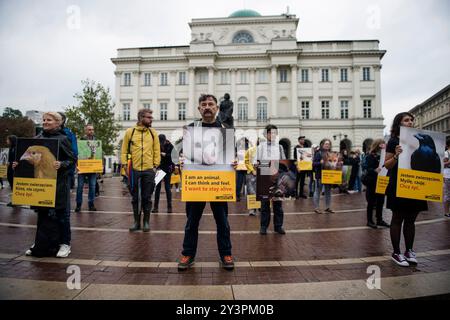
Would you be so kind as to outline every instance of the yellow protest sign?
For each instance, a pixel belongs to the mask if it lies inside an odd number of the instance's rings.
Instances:
[[[0,178],[7,178],[7,172],[8,154],[8,150],[10,149],[5,148],[1,148],[0,151]]]
[[[77,165],[78,172],[82,174],[87,173],[102,173],[103,171],[103,164],[101,158],[100,160],[96,159],[91,159],[93,160],[78,160]]]
[[[440,173],[436,173],[398,168],[397,185],[397,197],[430,201],[438,202],[442,202],[443,192],[443,175]]]
[[[257,201],[256,198],[256,194],[252,195],[247,195],[247,209],[260,209],[261,207],[261,201]]]
[[[389,183],[389,177],[387,176],[382,176],[378,175],[376,185],[376,193],[379,194],[385,194],[386,189]]]
[[[184,201],[227,202],[232,202],[236,201],[236,174],[234,170],[225,171],[195,170],[182,170],[182,190],[181,201],[186,202]]]
[[[179,174],[174,174],[172,175],[171,176],[170,183],[171,185],[174,184],[180,183],[181,179],[181,178]]]
[[[342,184],[342,172],[339,170],[322,170],[321,183],[324,184],[338,184],[336,185]]]
[[[6,178],[7,176],[7,165],[0,165],[0,178]]]
[[[297,170],[300,171],[311,171],[312,169],[312,162],[306,161],[297,161]]]
[[[15,205],[25,205],[45,207],[51,207],[51,208],[55,206],[56,188],[56,179],[47,179],[27,178],[15,177],[14,180],[13,186],[12,203]]]

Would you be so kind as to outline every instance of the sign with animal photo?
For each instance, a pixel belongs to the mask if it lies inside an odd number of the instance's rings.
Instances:
[[[102,142],[99,140],[78,140],[78,159],[77,168],[80,173],[103,173],[102,146]]]
[[[386,189],[389,183],[389,176],[387,176],[388,171],[384,166],[385,158],[386,154],[386,150],[384,147],[381,151],[379,166],[380,171],[377,176],[376,189],[376,193],[379,194],[385,194]]]
[[[18,164],[14,171],[12,202],[15,205],[27,205],[41,207],[54,207],[56,194],[57,172],[54,165],[58,158],[58,152],[59,140],[55,139],[46,139],[18,138],[17,143],[15,160]]]
[[[215,127],[184,127],[183,138],[183,148],[184,162],[181,180],[182,188],[181,197],[181,201],[198,201],[231,202],[236,201],[236,173],[232,165],[235,159],[235,145],[234,130]]]
[[[397,184],[397,197],[431,201],[442,202],[443,194],[443,163],[445,148],[445,134],[436,132],[405,127],[400,127],[400,144],[402,148],[402,152],[399,157]]]
[[[8,158],[8,153],[9,149],[5,148],[1,148],[0,151],[0,178],[6,178],[7,176]]]
[[[312,155],[312,148],[296,148],[297,156],[297,167],[298,171],[311,171],[312,169],[312,160],[313,162]]]
[[[296,162],[293,160],[272,160],[269,162],[263,162],[259,164],[257,169],[256,190],[257,197],[255,198],[259,201],[264,200],[273,200],[277,201],[295,199],[296,191],[296,179],[297,171]]]
[[[321,181],[322,184],[333,184],[338,185],[342,184],[342,170],[343,162],[341,158],[339,153],[335,152],[327,152],[323,158],[323,163]]]

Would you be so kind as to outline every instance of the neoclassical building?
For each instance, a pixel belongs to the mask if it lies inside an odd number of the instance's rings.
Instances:
[[[332,139],[334,149],[345,148],[362,148],[373,138],[383,137],[383,121],[381,101],[380,62],[386,51],[379,50],[379,40],[327,41],[299,41],[296,37],[299,20],[296,16],[288,13],[274,16],[262,16],[253,10],[239,10],[227,17],[194,19],[189,24],[191,32],[191,42],[185,46],[149,47],[118,49],[117,57],[111,59],[115,66],[115,113],[125,129],[136,123],[137,109],[150,107],[154,112],[153,127],[174,141],[181,135],[181,127],[199,116],[197,109],[199,94],[204,93],[213,93],[221,100],[225,93],[229,93],[234,103],[235,126],[237,130],[261,129],[268,123],[278,125],[281,142],[289,153],[296,144],[299,135],[304,135],[310,143],[318,144],[325,137]]]

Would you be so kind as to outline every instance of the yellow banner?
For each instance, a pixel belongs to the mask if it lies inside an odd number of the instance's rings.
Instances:
[[[88,160],[78,160],[77,168],[78,168],[79,173],[83,174],[86,173],[102,173],[103,171],[103,164],[101,159],[90,159]]]
[[[377,177],[376,188],[376,193],[381,194],[385,194],[385,192],[389,182],[389,177],[387,176],[379,176]]]
[[[44,207],[49,207],[53,208],[55,206],[56,186],[56,179],[47,179],[29,178],[25,178],[15,177],[13,181],[13,186],[12,203],[15,205],[26,205]]]
[[[312,169],[312,162],[308,161],[297,161],[297,170],[300,171],[311,171]]]
[[[261,207],[261,201],[257,201],[256,199],[256,195],[247,195],[247,207],[249,210],[252,209],[260,209]]]
[[[322,170],[322,174],[321,181],[322,184],[335,184],[339,185],[342,184],[342,171],[338,170]]]
[[[231,171],[183,170],[182,173],[182,192],[181,201],[186,202],[186,201],[225,202],[232,202],[236,201],[236,175],[235,170]]]
[[[178,175],[173,174],[172,176],[171,174],[170,184],[173,184],[180,183],[180,175],[176,174]]]
[[[442,174],[400,168],[398,169],[397,184],[397,197],[438,202],[442,202],[443,194],[443,176]]]
[[[7,165],[0,165],[0,178],[7,178]]]

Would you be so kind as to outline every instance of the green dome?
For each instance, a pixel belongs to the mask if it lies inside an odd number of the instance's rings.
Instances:
[[[245,17],[258,17],[262,15],[253,10],[247,9],[242,9],[244,10],[240,10],[236,11],[230,15],[229,16],[230,18]]]

